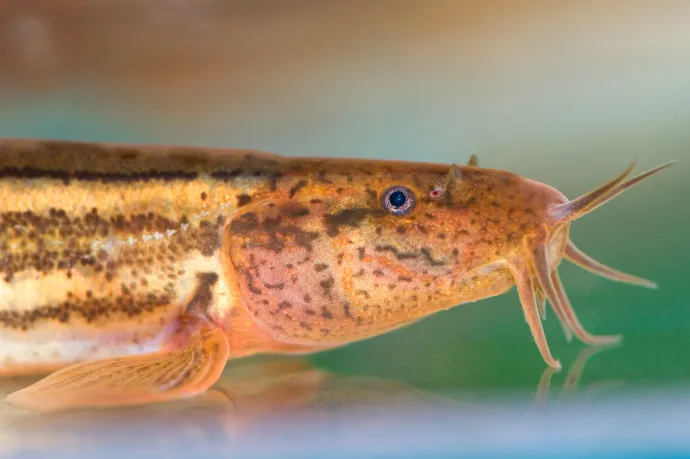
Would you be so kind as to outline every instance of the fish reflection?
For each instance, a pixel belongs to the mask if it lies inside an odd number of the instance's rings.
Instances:
[[[217,384],[203,395],[187,400],[118,409],[85,410],[45,413],[25,412],[6,404],[0,410],[0,454],[27,449],[91,448],[115,439],[119,429],[126,429],[128,441],[145,441],[154,446],[158,441],[169,447],[177,442],[188,444],[189,439],[260,439],[267,429],[304,424],[312,426],[331,426],[335,419],[345,414],[357,420],[383,414],[394,421],[396,413],[411,412],[428,413],[437,411],[458,416],[468,416],[483,412],[485,406],[478,400],[464,402],[456,398],[423,390],[401,382],[372,377],[342,375],[314,366],[306,359],[280,358],[237,363],[229,366]],[[611,386],[611,382],[594,384],[581,392],[579,388],[580,380],[590,357],[604,349],[587,347],[583,350],[569,367],[563,384],[558,394],[552,394],[551,382],[556,371],[547,368],[539,381],[534,401],[536,406],[543,406],[556,398],[560,400],[570,399],[577,394],[589,395]],[[0,393],[8,393],[26,384],[28,377],[0,379]]]
[[[608,349],[615,348],[619,345],[612,345],[603,347],[589,347],[582,350],[570,367],[558,397],[559,400],[564,400],[573,396],[578,390],[581,377],[587,363],[592,356]],[[544,371],[537,387],[535,398],[535,404],[543,405],[549,402],[551,381],[557,370],[550,367]],[[611,389],[621,387],[624,383],[620,380],[606,380],[594,384],[579,393],[578,402],[591,398],[597,394]]]
[[[99,410],[121,413],[172,411],[196,409],[203,410],[216,410],[235,416],[253,416],[285,410],[325,407],[334,408],[341,406],[375,406],[428,403],[457,402],[454,398],[425,391],[401,382],[373,377],[353,376],[335,373],[312,365],[306,358],[267,358],[250,363],[242,362],[228,367],[217,384],[204,394],[188,400],[122,409]],[[570,366],[557,399],[562,400],[570,398],[578,392],[581,377],[588,362],[593,355],[616,346],[584,348]],[[551,382],[558,370],[549,367],[543,373],[537,386],[534,401],[538,404],[548,403],[551,395]],[[0,380],[0,396],[6,395],[40,377],[7,377]],[[621,381],[605,381],[591,386],[579,395],[600,392],[603,388],[621,385]],[[2,408],[5,413],[22,411],[6,405]],[[98,410],[79,410],[75,412],[93,413]],[[60,417],[59,413],[50,416]]]

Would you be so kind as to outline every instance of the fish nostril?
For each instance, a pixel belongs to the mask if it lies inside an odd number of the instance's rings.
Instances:
[[[442,195],[444,191],[442,187],[436,186],[431,192],[430,190],[429,196],[432,198],[437,198]]]

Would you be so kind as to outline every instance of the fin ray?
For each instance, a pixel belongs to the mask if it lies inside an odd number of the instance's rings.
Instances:
[[[228,341],[224,331],[215,325],[209,325],[197,331],[180,348],[148,354],[128,356],[76,364],[56,372],[28,387],[8,395],[6,399],[9,403],[25,408],[41,411],[50,411],[69,408],[123,406],[159,402],[192,396],[205,391],[220,377],[229,353]]]

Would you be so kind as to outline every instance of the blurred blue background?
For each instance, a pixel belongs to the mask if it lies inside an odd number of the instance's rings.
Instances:
[[[569,295],[585,326],[595,333],[623,333],[623,346],[601,352],[586,363],[583,345],[566,343],[552,313],[544,324],[553,352],[565,365],[544,396],[545,369],[527,327],[515,292],[441,313],[401,331],[294,362],[233,362],[223,382],[234,396],[217,395],[178,406],[38,420],[4,409],[0,453],[87,451],[114,458],[127,448],[184,456],[194,455],[368,457],[484,455],[542,457],[613,457],[617,454],[688,453],[690,350],[688,163],[690,152],[690,2],[623,0],[560,2],[540,0],[499,1],[271,0],[12,0],[0,2],[0,136],[251,148],[289,155],[342,156],[459,162],[476,153],[482,166],[504,169],[547,183],[574,197],[617,175],[635,158],[643,169],[677,158],[682,162],[574,224],[571,237],[584,250],[606,264],[658,281],[661,290],[651,291],[612,283],[567,265],[561,273]],[[535,397],[551,401],[545,411],[534,412]],[[9,379],[5,392],[23,382]],[[242,420],[251,413],[250,428]]]

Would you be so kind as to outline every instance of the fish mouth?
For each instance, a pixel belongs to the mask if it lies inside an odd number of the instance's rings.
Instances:
[[[545,362],[551,367],[560,368],[560,362],[553,357],[549,349],[541,322],[545,315],[545,308],[547,299],[561,324],[568,341],[572,339],[573,335],[586,344],[597,346],[617,344],[623,338],[619,335],[596,336],[588,332],[580,322],[569,300],[560,278],[555,255],[560,255],[567,260],[597,275],[615,281],[654,289],[659,288],[657,284],[649,280],[611,268],[597,261],[583,252],[571,241],[566,233],[563,246],[557,250],[551,250],[554,239],[562,231],[567,230],[569,223],[589,213],[637,184],[676,163],[672,161],[661,165],[629,179],[635,163],[628,167],[622,174],[605,184],[571,201],[553,206],[547,216],[552,227],[542,234],[525,239],[523,250],[507,262],[516,285],[526,320],[530,327],[532,334]]]

